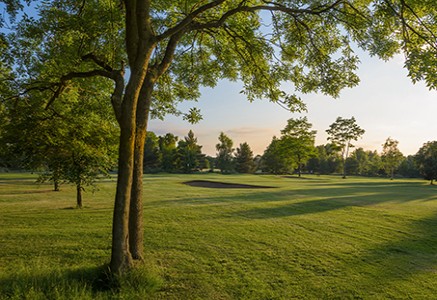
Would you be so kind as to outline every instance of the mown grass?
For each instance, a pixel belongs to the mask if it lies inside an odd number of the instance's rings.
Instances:
[[[410,299],[434,299],[437,292],[437,187],[420,180],[397,180],[311,176],[304,179],[270,176],[205,174],[201,175],[157,175],[145,176],[145,241],[146,265],[118,280],[119,286],[108,285],[104,267],[110,256],[111,221],[115,182],[110,180],[99,183],[99,191],[85,194],[84,209],[73,209],[75,202],[74,187],[63,186],[61,192],[53,192],[50,185],[36,185],[31,175],[0,173],[0,298],[31,299]],[[187,180],[199,179],[277,187],[273,189],[214,189],[190,187],[181,183]]]

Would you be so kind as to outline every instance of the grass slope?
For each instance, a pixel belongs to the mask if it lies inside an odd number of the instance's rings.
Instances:
[[[21,174],[0,174],[0,298],[33,299],[406,299],[433,299],[437,293],[437,187],[428,185],[425,181],[357,178],[340,179],[336,177],[314,176],[304,179],[269,176],[208,174],[204,175],[159,175],[145,176],[145,238],[146,266],[123,278],[119,290],[107,289],[99,275],[110,256],[111,222],[115,182],[110,180],[99,183],[99,190],[94,193],[85,193],[84,210],[73,209],[75,202],[74,187],[64,185],[61,192],[53,192],[50,185],[35,185],[33,176]],[[191,180],[202,180],[276,187],[272,189],[214,189],[188,186],[181,183]]]

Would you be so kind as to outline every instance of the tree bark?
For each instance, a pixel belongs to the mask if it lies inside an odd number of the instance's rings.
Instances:
[[[133,173],[133,156],[134,150],[133,144],[134,140],[133,131],[128,128],[122,128],[120,135],[119,156],[118,171],[117,188],[114,206],[113,218],[112,241],[112,253],[110,265],[110,268],[113,273],[121,273],[125,270],[131,268],[133,264],[132,257],[128,245],[129,238],[128,231],[128,225],[129,207]]]
[[[143,175],[143,170],[144,148],[151,102],[153,89],[153,80],[150,74],[147,75],[140,93],[137,109],[135,144],[134,163],[133,185],[132,186],[129,219],[129,243],[130,251],[134,260],[138,260],[142,261],[144,258],[144,236],[143,213],[143,183],[142,179]]]
[[[145,44],[141,48],[141,57],[135,58],[135,65],[131,67],[131,75],[123,99],[121,115],[119,120],[120,126],[120,139],[117,187],[114,207],[112,237],[112,249],[110,267],[112,273],[119,274],[133,267],[133,259],[130,250],[129,225],[129,219],[134,171],[134,161],[136,128],[137,106],[140,93],[147,72],[148,64],[154,45],[150,44],[146,49]]]
[[[77,197],[76,196],[77,202],[77,207],[81,209],[82,207],[82,187],[80,183],[76,185]]]

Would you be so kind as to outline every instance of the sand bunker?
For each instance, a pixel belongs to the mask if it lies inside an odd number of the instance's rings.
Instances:
[[[273,188],[275,187],[269,186],[248,185],[246,184],[239,184],[220,182],[211,181],[203,180],[194,180],[192,181],[188,181],[183,183],[190,186],[198,187],[211,188],[221,188],[248,189],[258,189]]]

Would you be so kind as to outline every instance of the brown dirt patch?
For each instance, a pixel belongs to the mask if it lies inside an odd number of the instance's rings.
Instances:
[[[218,188],[218,189],[222,188],[229,189],[229,188],[234,189],[261,189],[270,188],[274,188],[276,187],[268,186],[249,185],[247,184],[238,184],[222,182],[209,181],[205,180],[192,180],[194,181],[190,181],[184,182],[184,184],[195,187],[212,188]]]

